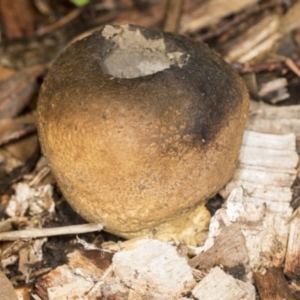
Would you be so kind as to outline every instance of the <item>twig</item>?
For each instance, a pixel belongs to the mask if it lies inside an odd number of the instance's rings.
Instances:
[[[167,4],[165,16],[165,21],[163,26],[163,30],[167,32],[177,32],[180,18],[182,10],[183,0],[169,0]]]
[[[300,72],[299,68],[295,62],[294,62],[289,58],[288,57],[285,61],[286,66],[300,78]]]
[[[56,22],[48,26],[39,28],[36,32],[36,35],[39,36],[49,33],[55,30],[64,26],[68,23],[75,19],[82,13],[83,9],[84,8],[78,8],[71,11],[71,12],[64,17],[60,19]]]
[[[296,149],[298,153],[299,155],[300,153],[300,138],[298,135],[296,138]]]
[[[46,166],[45,167],[41,169],[35,177],[30,181],[29,185],[30,187],[35,186],[41,182],[50,172],[51,171],[50,167]]]
[[[45,273],[49,273],[52,269],[53,268],[42,268],[38,270],[31,273],[30,274],[30,279],[33,279],[37,277],[42,277],[40,276],[47,274]],[[17,275],[11,278],[10,279],[11,282],[16,283],[21,281],[25,281],[26,279],[24,275]]]
[[[240,74],[250,73],[252,72],[256,73],[263,72],[280,71],[287,68],[287,66],[286,61],[280,61],[282,62],[277,62],[257,63],[258,64],[250,63],[244,63],[244,64],[236,62],[235,62],[230,65]],[[295,66],[300,67],[300,59],[297,60],[292,62]]]
[[[95,297],[92,297],[99,291],[101,286],[105,283],[105,279],[113,273],[113,268],[111,264],[105,271],[100,279],[90,290],[87,295],[87,299],[91,299]]]
[[[46,237],[52,236],[63,235],[76,234],[80,234],[97,231],[101,231],[104,227],[104,223],[95,223],[91,224],[76,225],[68,226],[52,228],[32,229],[15,231],[3,232],[0,233],[0,241],[13,241],[19,239],[30,239]]]
[[[20,138],[35,132],[37,131],[37,128],[35,124],[26,124],[24,127],[16,131],[9,134],[5,135],[2,137],[0,137],[0,146],[1,146],[12,141]]]
[[[252,6],[245,10],[241,13],[235,16],[234,18],[213,30],[201,35],[196,37],[196,40],[199,40],[204,41],[209,39],[220,35],[236,25],[253,14],[282,4],[289,5],[289,1],[287,0],[271,0],[270,2],[260,5],[258,5]]]

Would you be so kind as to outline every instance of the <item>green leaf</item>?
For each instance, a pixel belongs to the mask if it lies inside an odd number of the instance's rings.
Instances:
[[[75,5],[79,7],[81,7],[86,5],[91,1],[89,0],[68,0],[71,2]]]

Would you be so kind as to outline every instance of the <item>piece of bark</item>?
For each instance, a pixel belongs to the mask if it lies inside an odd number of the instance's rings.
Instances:
[[[233,272],[235,268],[240,267],[244,268],[243,272],[238,279],[244,279],[244,275],[249,272],[249,260],[247,250],[245,243],[245,239],[240,229],[238,224],[232,224],[222,230],[219,236],[217,236],[214,242],[214,245],[206,251],[197,255],[189,261],[189,265],[194,268],[205,269],[210,270],[213,266],[221,265],[227,269]]]
[[[177,253],[176,248],[166,243],[155,240],[147,239],[149,240],[136,240],[135,247],[131,250],[121,251],[115,254],[113,258],[113,268],[114,272],[126,286],[143,295],[158,295],[163,299],[164,296],[177,297],[183,293],[189,291],[191,287],[195,284],[192,274],[191,269],[188,265],[186,260]]]
[[[296,280],[299,280],[300,276],[300,213],[299,209],[298,209],[293,217],[293,218],[290,224],[290,228],[288,244],[286,258],[285,260],[284,273],[289,277]]]
[[[4,300],[18,300],[18,298],[14,290],[14,287],[6,276],[1,270],[0,273],[0,279],[1,295],[1,299]]]
[[[264,275],[258,272],[254,273],[254,278],[255,284],[258,290],[259,294],[261,300],[295,300],[295,299],[288,287],[288,285],[281,269],[273,267],[270,267]]]
[[[254,286],[248,283],[235,279],[230,275],[227,274],[222,270],[218,267],[214,267],[216,268],[211,269],[209,273],[200,281],[192,291],[193,296],[200,300],[220,300],[218,299],[227,300],[242,300],[240,299],[249,300],[255,300],[255,290]]]

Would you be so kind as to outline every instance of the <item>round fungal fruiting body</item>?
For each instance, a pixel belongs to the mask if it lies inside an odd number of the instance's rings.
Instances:
[[[105,222],[107,231],[128,238],[152,233],[159,238],[184,240],[192,244],[197,243],[197,235],[205,229],[209,220],[204,205],[206,200],[220,190],[231,177],[236,166],[249,104],[247,92],[239,76],[214,52],[205,45],[181,36],[129,25],[118,26],[108,25],[101,30],[73,44],[62,53],[53,65],[43,84],[38,104],[38,127],[43,151],[48,160],[54,175],[65,197],[78,213],[90,222]]]

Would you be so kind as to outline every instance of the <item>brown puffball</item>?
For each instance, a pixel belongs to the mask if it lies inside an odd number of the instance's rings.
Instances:
[[[38,104],[38,127],[43,151],[48,160],[54,175],[65,197],[78,213],[90,222],[105,222],[107,231],[126,238],[131,238],[151,233],[164,240],[172,239],[183,240],[191,244],[197,244],[209,221],[208,214],[204,207],[205,201],[219,191],[231,177],[236,166],[249,104],[247,92],[240,78],[222,58],[202,43],[195,42],[185,37],[130,25],[107,25],[101,30],[73,44],[62,53],[53,65],[43,84]]]

